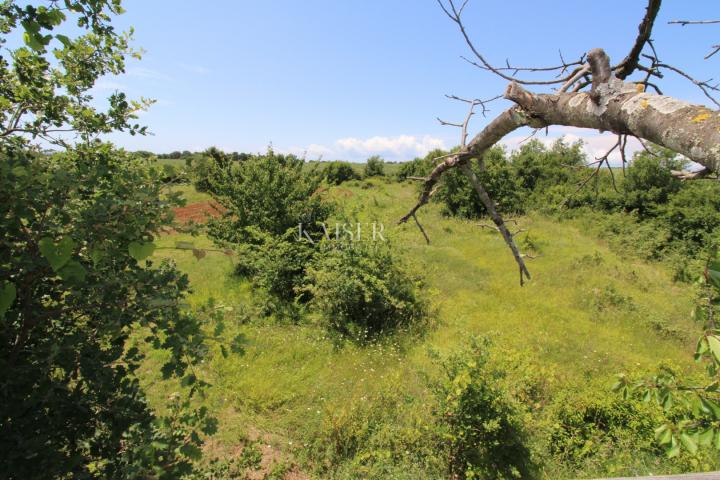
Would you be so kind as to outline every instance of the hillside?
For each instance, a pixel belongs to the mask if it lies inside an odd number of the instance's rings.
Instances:
[[[651,372],[660,361],[684,369],[691,364],[696,327],[689,318],[693,295],[688,285],[674,283],[663,267],[619,257],[601,242],[569,226],[535,215],[517,218],[517,225],[528,232],[517,235],[537,256],[529,264],[534,280],[520,288],[516,268],[500,236],[474,222],[442,217],[436,204],[423,211],[421,218],[432,242],[428,246],[414,225],[394,225],[416,196],[414,184],[394,183],[381,178],[347,183],[331,189],[329,195],[361,221],[384,223],[384,234],[424,277],[435,312],[432,323],[421,337],[398,334],[389,340],[365,347],[347,343],[338,347],[307,314],[292,318],[277,314],[264,319],[253,304],[256,293],[247,281],[233,275],[235,258],[213,252],[199,261],[188,251],[157,249],[156,258],[172,258],[189,277],[192,293],[188,301],[196,307],[212,299],[226,309],[232,325],[225,334],[243,333],[247,338],[245,355],[215,356],[202,372],[212,386],[204,402],[220,419],[220,429],[210,447],[218,452],[239,452],[251,440],[262,439],[266,464],[270,451],[281,452],[271,458],[297,475],[329,475],[341,478],[396,476],[413,478],[425,471],[417,458],[400,458],[386,446],[414,442],[423,435],[414,433],[432,408],[426,377],[438,375],[431,351],[445,355],[462,348],[471,336],[486,335],[507,354],[510,383],[541,379],[542,401],[530,408],[538,429],[537,449],[542,449],[542,437],[553,429],[544,423],[558,407],[555,400],[570,392],[577,402],[617,397],[608,390],[619,372]],[[599,456],[575,465],[561,465],[556,458],[545,458],[546,475],[637,474],[677,469],[661,460],[616,451],[614,459]],[[157,382],[158,357],[145,366],[143,377],[156,399],[162,399],[177,386]],[[204,236],[166,235],[156,243],[170,248],[178,241],[194,241],[199,248],[213,245]]]

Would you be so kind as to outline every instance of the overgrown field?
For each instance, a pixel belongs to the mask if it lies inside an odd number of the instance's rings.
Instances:
[[[518,240],[534,257],[528,264],[534,279],[521,288],[515,263],[499,235],[479,222],[443,217],[437,204],[429,205],[419,216],[432,242],[428,246],[414,224],[395,225],[417,196],[411,182],[399,183],[383,178],[349,181],[326,192],[351,218],[384,224],[383,234],[423,278],[431,303],[431,320],[422,332],[398,333],[367,345],[336,341],[320,326],[319,317],[300,308],[285,311],[262,306],[269,298],[256,291],[248,281],[233,274],[239,257],[211,251],[199,261],[192,252],[172,248],[180,241],[191,241],[199,248],[214,246],[207,237],[176,233],[159,238],[155,258],[171,258],[189,278],[192,291],[188,301],[194,309],[209,304],[225,313],[228,324],[223,336],[245,335],[244,354],[214,355],[201,368],[200,376],[212,384],[202,402],[219,418],[219,430],[207,447],[212,453],[240,458],[249,465],[263,465],[254,475],[297,478],[440,478],[446,474],[435,443],[439,434],[430,419],[438,412],[438,396],[431,386],[442,376],[441,359],[465,350],[476,335],[490,340],[488,364],[502,367],[502,384],[520,400],[530,456],[543,478],[627,475],[707,469],[717,466],[710,456],[685,456],[667,461],[651,440],[657,411],[638,402],[625,402],[610,389],[617,374],[625,371],[637,376],[654,371],[660,362],[682,371],[690,369],[697,329],[690,317],[694,293],[688,284],[674,283],[665,267],[620,257],[601,242],[568,223],[559,223],[536,214],[517,217]],[[180,386],[160,381],[159,370],[162,360],[157,354],[145,363],[141,376],[158,406]],[[191,190],[192,200],[204,199]]]

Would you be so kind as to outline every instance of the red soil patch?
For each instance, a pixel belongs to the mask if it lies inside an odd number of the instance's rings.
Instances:
[[[176,221],[180,224],[186,224],[191,222],[198,223],[204,223],[210,218],[215,218],[221,216],[225,209],[215,201],[211,200],[210,201],[195,203],[187,205],[184,207],[178,207],[173,209]]]

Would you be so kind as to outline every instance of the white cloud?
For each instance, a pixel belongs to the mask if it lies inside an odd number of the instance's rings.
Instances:
[[[376,136],[364,139],[353,137],[339,139],[331,145],[311,144],[306,147],[291,147],[286,151],[297,154],[304,155],[310,160],[321,156],[326,159],[342,159],[354,161],[361,161],[372,155],[381,155],[387,160],[409,160],[418,156],[423,156],[431,150],[439,148],[446,148],[444,140],[427,135],[423,136],[401,135],[394,137]]]

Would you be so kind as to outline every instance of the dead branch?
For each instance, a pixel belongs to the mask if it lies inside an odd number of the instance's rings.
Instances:
[[[467,4],[468,0],[464,1],[460,8],[456,7],[455,0],[436,0],[443,11],[458,27],[466,43],[477,59],[479,63],[463,57],[460,57],[479,68],[489,71],[502,78],[509,81],[513,81],[527,85],[546,85],[563,84],[575,75],[575,70],[564,76],[551,80],[535,80],[521,79],[514,75],[509,75],[503,72],[509,70],[515,71],[540,72],[555,70],[565,71],[570,65],[576,65],[578,70],[584,62],[582,58],[576,62],[561,65],[555,68],[543,67],[538,68],[528,67],[511,67],[507,61],[507,67],[498,67],[491,65],[475,46],[471,39],[461,18],[463,10]],[[447,1],[447,7],[444,2]]]
[[[682,26],[690,25],[709,24],[716,24],[720,23],[720,20],[701,20],[697,21],[681,20],[672,20],[674,21],[669,21],[668,24],[679,24]]]
[[[465,162],[459,166],[463,172],[470,181],[470,182],[484,206],[488,214],[495,224],[512,253],[519,267],[520,281],[520,286],[524,285],[524,278],[531,279],[531,276],[526,266],[523,258],[514,242],[512,234],[509,231],[501,216],[498,212],[494,203],[470,166],[469,163]]]
[[[712,172],[706,168],[695,171],[690,171],[682,170],[680,171],[672,170],[671,173],[674,177],[678,178],[683,181],[688,180],[694,180],[706,177]]]
[[[653,26],[661,5],[661,0],[649,0],[645,15],[638,28],[638,35],[628,55],[613,69],[617,77],[621,79],[625,79],[637,69],[640,56],[646,44],[650,39]]]
[[[417,218],[416,214],[413,214],[412,216],[417,226],[423,235],[428,245],[430,244],[430,240],[425,230],[422,225]]]

